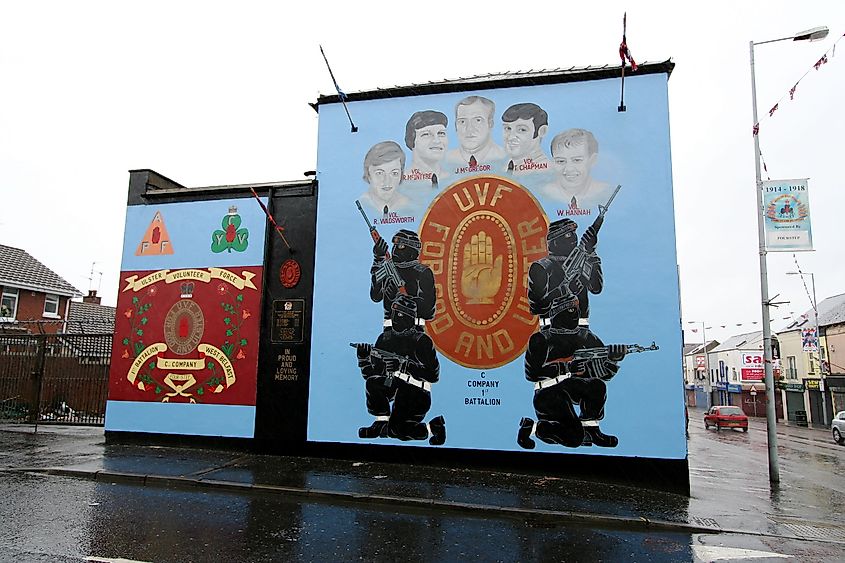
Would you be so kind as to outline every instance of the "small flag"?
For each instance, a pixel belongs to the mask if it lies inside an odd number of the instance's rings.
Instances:
[[[757,136],[759,132],[759,123],[758,123],[753,126],[753,136]]]
[[[627,15],[626,12],[623,16],[623,36],[622,41],[619,47],[619,53],[622,64],[624,66],[626,62],[630,62],[632,71],[637,71],[638,67],[637,63],[635,62],[627,45],[626,32],[626,21]]]
[[[790,100],[792,100],[794,99],[794,95],[798,85],[798,83],[796,83],[789,91]]]
[[[772,117],[773,115],[778,109],[779,104],[777,102],[769,111],[769,116]]]
[[[824,63],[825,65],[828,61],[827,55],[825,53],[814,65],[814,67],[817,71]]]

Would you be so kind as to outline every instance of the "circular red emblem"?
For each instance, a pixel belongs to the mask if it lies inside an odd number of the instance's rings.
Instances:
[[[280,269],[280,279],[282,286],[289,289],[294,287],[299,283],[301,276],[301,268],[299,264],[296,260],[289,258],[282,265]]]
[[[178,355],[186,355],[192,352],[200,343],[204,330],[204,317],[201,307],[191,299],[182,299],[174,304],[167,313],[164,323],[164,331],[165,341],[169,350]]]
[[[433,201],[421,223],[420,234],[422,245],[420,261],[433,269],[437,298],[435,317],[425,327],[440,353],[453,361],[469,368],[488,369],[509,363],[524,353],[529,337],[537,330],[537,318],[530,313],[527,297],[527,272],[531,263],[547,255],[546,239],[548,220],[540,205],[529,191],[511,180],[496,176],[476,176],[453,184]]]

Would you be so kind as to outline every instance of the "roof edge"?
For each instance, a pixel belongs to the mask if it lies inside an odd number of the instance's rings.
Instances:
[[[605,65],[601,67],[572,67],[568,69],[556,69],[545,71],[512,72],[476,76],[428,83],[355,92],[345,94],[348,102],[422,95],[507,88],[531,85],[542,85],[599,80],[620,77],[621,66]],[[669,77],[676,64],[670,59],[657,63],[644,63],[638,66],[637,73],[628,77],[664,73]],[[311,104],[316,110],[320,104],[340,103],[341,99],[338,94],[318,96],[317,103]]]
[[[60,289],[55,287],[41,286],[13,281],[9,281],[0,279],[0,285],[13,288],[46,293],[67,297],[82,297],[85,295],[74,288],[75,293],[69,291],[64,289]]]

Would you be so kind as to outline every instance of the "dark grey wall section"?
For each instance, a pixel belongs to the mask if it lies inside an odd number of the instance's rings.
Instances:
[[[314,261],[316,226],[316,181],[307,188],[273,188],[257,193],[269,195],[268,208],[278,225],[284,228],[284,235],[290,245],[290,250],[272,225],[268,225],[265,258],[263,305],[258,368],[258,384],[255,438],[257,447],[262,450],[284,453],[298,452],[304,447],[307,427],[311,342],[311,315],[313,307]],[[282,283],[281,270],[288,260],[294,260],[299,267],[300,279],[294,287],[287,287]]]

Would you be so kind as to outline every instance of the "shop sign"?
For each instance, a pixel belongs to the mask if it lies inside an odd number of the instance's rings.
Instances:
[[[745,368],[756,368],[763,369],[764,362],[763,353],[742,353],[742,366]]]
[[[765,376],[765,370],[762,368],[745,368],[741,368],[741,377],[743,381],[763,381]]]
[[[818,379],[805,379],[804,382],[805,385],[808,390],[820,390],[820,380]]]

